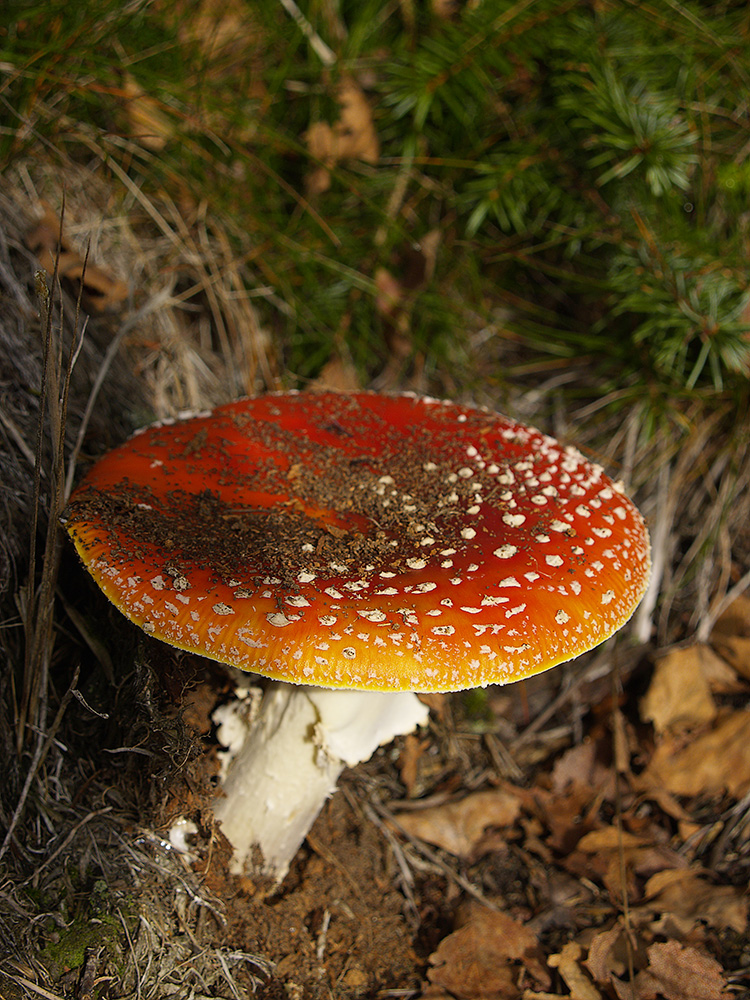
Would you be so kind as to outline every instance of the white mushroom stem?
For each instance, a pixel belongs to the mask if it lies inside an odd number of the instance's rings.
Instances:
[[[412,693],[380,693],[323,689],[275,682],[268,686],[259,712],[230,763],[213,813],[234,850],[232,869],[236,875],[254,869],[253,849],[257,846],[262,854],[262,871],[281,882],[291,862],[328,797],[332,794],[342,769],[368,760],[377,747],[428,722],[428,708]]]

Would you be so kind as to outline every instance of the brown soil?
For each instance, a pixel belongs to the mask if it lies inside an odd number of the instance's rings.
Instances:
[[[420,964],[412,943],[414,928],[409,926],[404,911],[405,897],[396,889],[396,864],[382,836],[372,824],[365,822],[355,799],[343,793],[334,796],[317,822],[280,891],[267,898],[255,887],[227,877],[222,863],[211,865],[205,884],[223,900],[233,946],[261,955],[273,963],[273,973],[258,995],[270,997],[300,996],[310,1000],[327,997],[369,997],[390,989],[418,989]]]

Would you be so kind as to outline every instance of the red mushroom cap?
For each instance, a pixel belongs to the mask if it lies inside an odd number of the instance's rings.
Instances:
[[[573,448],[493,412],[412,396],[284,393],[239,401],[200,416],[144,430],[96,463],[71,498],[65,524],[86,566],[112,602],[147,632],[175,646],[281,680],[326,686],[382,690],[444,691],[515,680],[574,657],[604,641],[627,621],[644,593],[649,573],[649,539],[641,515],[614,482]]]

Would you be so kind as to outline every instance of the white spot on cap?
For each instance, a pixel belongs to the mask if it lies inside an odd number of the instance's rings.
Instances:
[[[302,571],[298,574],[297,579],[299,583],[307,583],[311,582],[316,578],[316,574],[308,571]]]
[[[460,533],[462,538],[468,540],[473,539],[476,535],[476,530],[469,527],[464,527]]]
[[[440,626],[434,626],[431,630],[432,633],[436,635],[453,635],[455,632],[455,627],[451,625],[442,625]]]
[[[493,551],[494,556],[503,559],[511,558],[516,554],[518,550],[516,546],[508,544],[506,544]]]
[[[296,607],[309,607],[310,603],[303,595],[294,595],[285,598],[285,602],[291,606]]]
[[[155,590],[160,591],[166,588],[166,584],[162,575],[158,575],[150,580],[151,585]]]
[[[556,612],[555,617],[556,622],[561,625],[566,624],[570,620],[570,616],[563,610],[561,609]]]
[[[378,609],[367,609],[363,610],[358,610],[358,615],[363,618],[373,623],[381,623],[386,621],[387,617],[385,613]]]
[[[561,556],[557,555],[545,555],[545,561],[549,566],[554,567],[559,567],[563,565],[563,560]]]
[[[408,567],[415,570],[423,569],[426,565],[426,561],[420,558],[410,558],[406,560]]]
[[[610,603],[614,600],[615,596],[615,592],[613,590],[609,590],[602,595],[601,602],[602,604],[606,605]]]
[[[280,628],[284,627],[299,619],[299,616],[287,616],[281,612],[274,612],[266,615],[266,618],[269,623],[275,627]]]
[[[354,659],[356,656],[356,650],[352,647],[344,647],[342,650],[342,655],[347,659]]]
[[[220,602],[214,605],[213,606],[213,611],[218,615],[224,616],[234,614],[234,609],[226,604]]]
[[[571,530],[569,526],[563,522],[559,520],[553,520],[549,526],[549,530],[561,533],[566,533]]]
[[[333,626],[337,620],[337,616],[328,615],[318,617],[319,623],[324,626]]]
[[[522,514],[511,514],[507,512],[503,514],[502,519],[505,524],[511,527],[519,527],[526,521],[526,516]]]
[[[417,594],[422,593],[427,593],[432,591],[436,589],[437,584],[433,582],[424,582],[417,585],[413,588],[412,592]]]

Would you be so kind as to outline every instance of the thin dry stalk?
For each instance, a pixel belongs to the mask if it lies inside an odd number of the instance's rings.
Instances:
[[[52,292],[41,270],[36,277],[44,331],[44,359],[36,446],[28,580],[23,602],[25,649],[23,686],[17,713],[16,747],[20,755],[27,738],[27,726],[34,725],[42,732],[46,713],[46,682],[51,654],[54,600],[60,551],[59,521],[65,502],[65,435],[70,384],[74,367],[83,342],[86,324],[79,325],[83,280],[76,305],[72,341],[63,367],[64,343],[63,313],[61,296],[60,320],[56,335],[53,321]],[[49,479],[50,497],[41,575],[38,589],[36,582],[36,540],[41,510],[41,488],[45,418],[49,420],[52,448],[52,467]],[[52,279],[52,289],[56,287],[59,253]],[[64,210],[61,214],[59,243],[61,246]],[[88,250],[82,267],[84,276],[88,259]]]

